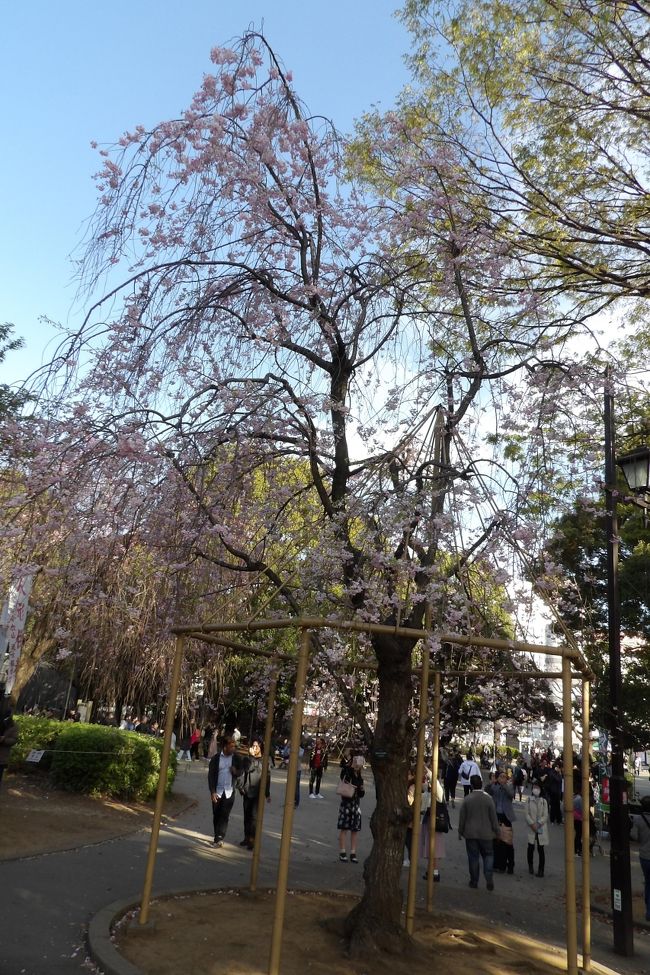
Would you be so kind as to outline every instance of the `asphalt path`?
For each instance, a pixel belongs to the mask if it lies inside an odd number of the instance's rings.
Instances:
[[[149,840],[148,829],[125,837],[77,849],[0,863],[2,906],[0,926],[0,975],[70,975],[89,972],[85,935],[91,918],[113,901],[140,900]],[[488,892],[482,882],[478,890],[469,890],[465,847],[455,831],[462,798],[458,798],[451,812],[452,830],[446,837],[446,856],[441,865],[441,882],[435,885],[435,910],[460,912],[470,930],[474,919],[505,925],[540,943],[564,946],[564,893],[563,826],[552,826],[544,879],[529,875],[526,862],[526,829],[522,814],[514,827],[516,860],[514,876],[495,875],[495,892]],[[207,764],[202,761],[182,765],[174,790],[188,796],[188,809],[161,831],[154,878],[154,894],[202,887],[245,886],[249,883],[251,854],[237,846],[243,835],[241,800],[237,798],[224,848],[212,848],[211,813],[207,783]],[[331,769],[323,779],[323,800],[308,799],[305,772],[302,781],[300,806],[295,810],[289,885],[298,888],[362,892],[362,864],[372,844],[367,820],[374,803],[374,793],[366,771],[366,795],[362,803],[363,825],[359,840],[360,865],[338,862],[336,823],[339,799],[334,795],[339,770]],[[635,957],[626,959],[613,954],[611,923],[594,912],[592,924],[592,958],[620,973],[650,973],[650,928],[635,930]],[[272,769],[271,803],[266,807],[258,887],[275,887],[287,773]],[[603,851],[591,859],[593,886],[609,889],[609,859],[606,843]],[[636,851],[632,854],[632,882],[635,889],[643,887]],[[418,904],[424,905],[425,883],[422,865],[418,869]],[[646,774],[640,781],[641,793],[650,792]],[[580,885],[581,860],[576,858],[576,876]],[[409,870],[403,869],[404,892]]]

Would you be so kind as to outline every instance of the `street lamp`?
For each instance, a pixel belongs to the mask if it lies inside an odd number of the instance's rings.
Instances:
[[[605,393],[605,484],[606,506],[609,672],[611,714],[610,721],[610,733],[612,754],[610,784],[610,869],[614,951],[622,955],[629,956],[634,955],[628,800],[624,766],[624,741],[622,703],[621,639],[620,596],[618,573],[618,523],[616,477],[616,467],[619,463],[631,492],[647,495],[650,490],[650,448],[641,447],[616,459],[614,445],[614,419],[613,398],[608,380]],[[639,505],[645,508],[647,503],[640,500]]]
[[[617,462],[621,469],[630,490],[636,494],[645,495],[650,494],[650,448],[644,445],[618,457]]]

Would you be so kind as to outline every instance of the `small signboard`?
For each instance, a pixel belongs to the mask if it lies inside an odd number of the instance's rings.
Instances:
[[[613,907],[615,911],[622,911],[622,897],[620,889],[613,889]]]
[[[26,761],[31,762],[38,763],[41,759],[44,754],[44,750],[39,750],[31,749],[26,758]]]

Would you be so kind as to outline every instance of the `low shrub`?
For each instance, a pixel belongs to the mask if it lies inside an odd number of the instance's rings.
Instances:
[[[55,744],[58,737],[67,724],[58,720],[28,715],[15,714],[13,719],[18,727],[18,741],[10,751],[9,768],[13,770],[29,771],[49,769],[51,765]],[[38,764],[27,762],[27,756],[31,750],[44,750],[44,754]]]
[[[155,796],[159,775],[163,743],[161,739],[104,726],[68,722],[58,736],[51,766],[51,775],[54,786],[94,796],[109,796],[125,799],[149,800]],[[171,791],[176,769],[175,756],[172,752],[167,776],[166,793]]]

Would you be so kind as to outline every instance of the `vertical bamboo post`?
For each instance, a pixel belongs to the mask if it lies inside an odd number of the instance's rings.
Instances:
[[[577,975],[577,941],[576,894],[574,848],[573,803],[573,754],[572,731],[572,695],[571,662],[568,657],[562,656],[563,719],[564,827],[566,926],[567,961],[567,975]]]
[[[415,777],[411,844],[410,849],[410,864],[408,882],[406,916],[406,930],[409,935],[413,934],[415,909],[419,846],[422,787],[424,768],[424,753],[426,741],[426,723],[428,708],[429,661],[430,653],[428,642],[425,641],[422,659],[420,695],[419,720]]]
[[[301,632],[301,641],[298,659],[295,688],[295,697],[290,742],[290,751],[285,794],[285,800],[276,889],[276,896],[269,962],[268,975],[280,975],[280,959],[285,908],[289,858],[292,835],[295,795],[304,702],[304,695],[310,647],[310,631],[304,628]]]
[[[590,710],[590,679],[583,676],[582,683],[582,779],[581,783],[583,816],[582,825],[582,969],[585,973],[591,970],[591,904],[590,887],[591,883],[590,838],[590,804],[589,783],[590,759],[589,746]]]
[[[441,685],[441,673],[436,670],[434,678],[434,717],[432,751],[432,787],[429,829],[428,867],[427,878],[426,911],[431,913],[433,908],[434,876],[434,866],[436,841],[435,828],[435,814],[437,795],[437,788],[439,757]]]
[[[184,647],[184,638],[179,635],[176,639],[175,654],[172,671],[172,675],[168,698],[160,771],[151,830],[139,920],[139,925],[144,926],[148,922],[149,909],[155,864],[165,792],[176,706]]]
[[[269,690],[263,747],[262,766],[262,776],[260,784],[254,845],[251,868],[250,887],[251,892],[256,891],[260,856],[261,842],[266,802],[266,785],[269,773],[270,752],[275,700],[278,678],[278,671],[274,669]]]

